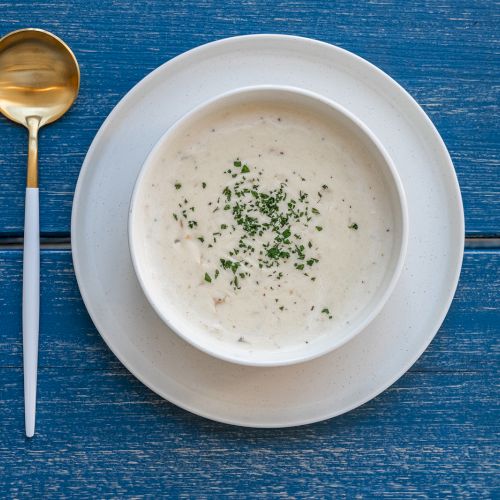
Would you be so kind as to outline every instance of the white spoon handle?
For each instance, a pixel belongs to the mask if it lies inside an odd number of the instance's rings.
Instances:
[[[24,252],[23,257],[23,301],[22,312],[23,346],[24,388],[25,412],[25,427],[26,437],[34,436],[35,422],[37,375],[39,328],[39,318],[40,284],[39,280],[40,270],[39,231],[39,188],[27,188],[25,200]]]

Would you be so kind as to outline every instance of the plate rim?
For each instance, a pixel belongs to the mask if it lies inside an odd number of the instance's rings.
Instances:
[[[77,245],[71,244],[71,251],[76,280],[87,311],[101,337],[108,347],[129,372],[148,388],[164,399],[189,412],[211,420],[231,425],[256,428],[281,428],[302,426],[330,419],[348,412],[363,405],[385,391],[405,374],[417,361],[435,337],[449,310],[458,285],[464,256],[465,226],[463,203],[457,176],[450,155],[442,138],[434,124],[416,100],[393,78],[369,61],[347,50],[332,44],[307,37],[271,33],[269,34],[249,34],[223,38],[193,48],[170,59],[153,70],[135,84],[120,100],[113,108],[99,128],[87,152],[79,174],[74,194],[71,217],[71,241],[77,242],[77,219],[85,179],[89,174],[92,157],[99,141],[106,131],[109,123],[118,112],[127,105],[130,98],[140,91],[140,87],[151,80],[167,66],[181,63],[185,59],[221,45],[256,39],[274,41],[292,40],[325,48],[342,53],[346,57],[368,67],[389,83],[397,88],[413,105],[415,109],[424,120],[437,141],[440,152],[446,161],[453,187],[454,206],[457,210],[458,224],[457,232],[460,236],[460,240],[457,244],[458,256],[455,269],[450,269],[450,275],[453,274],[453,280],[450,280],[448,296],[443,300],[440,314],[429,330],[430,334],[422,341],[422,348],[417,350],[401,370],[367,394],[341,409],[312,417],[285,423],[253,422],[240,422],[211,415],[209,411],[204,411],[179,401],[177,397],[165,394],[163,390],[147,380],[130,365],[119,348],[111,345],[93,308],[81,273]]]

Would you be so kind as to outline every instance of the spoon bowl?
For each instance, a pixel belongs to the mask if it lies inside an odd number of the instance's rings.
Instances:
[[[0,39],[0,111],[8,118],[24,126],[28,126],[27,120],[30,116],[39,118],[39,128],[56,120],[66,112],[75,100],[79,90],[80,74],[77,61],[73,53],[65,43],[53,34],[37,29],[24,29],[9,34]]]

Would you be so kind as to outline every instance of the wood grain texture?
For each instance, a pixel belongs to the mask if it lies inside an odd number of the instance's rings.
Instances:
[[[389,390],[353,412],[329,421],[293,429],[255,430],[222,425],[190,414],[156,396],[128,373],[105,346],[86,313],[78,291],[68,251],[44,251],[42,257],[42,307],[37,436],[31,442],[23,437],[22,376],[20,328],[21,251],[0,251],[0,490],[5,497],[152,498],[164,497],[313,498],[499,498],[499,440],[498,369],[500,358],[498,327],[500,323],[500,253],[493,251],[467,251],[459,288],[451,310],[435,340],[416,365]]]
[[[425,356],[418,361],[413,370],[430,371],[493,371],[499,366],[500,360],[498,328],[500,324],[500,252],[488,251],[470,251],[466,253],[459,287],[448,316]],[[40,366],[94,369],[110,369],[121,366],[98,335],[89,317],[79,292],[69,251],[43,251],[41,259],[41,271]],[[21,324],[22,272],[22,251],[0,251],[0,367],[22,368]]]
[[[500,183],[498,153],[499,30],[499,8],[493,1],[474,2],[462,0],[422,0],[410,3],[391,0],[374,0],[366,2],[314,0],[271,1],[267,0],[183,1],[71,1],[67,0],[37,1],[35,9],[32,0],[6,2],[0,0],[0,33],[32,25],[48,29],[64,38],[74,50],[81,64],[82,76],[81,94],[74,108],[59,122],[42,131],[40,148],[41,220],[43,234],[68,235],[71,205],[78,173],[86,152],[99,126],[121,97],[138,81],[153,69],[172,57],[202,43],[239,34],[276,32],[308,36],[335,44],[357,53],[380,67],[403,85],[421,104],[437,126],[449,148],[456,167],[464,198],[467,235],[472,236],[500,235]],[[0,118],[0,235],[18,235],[22,232],[26,142],[25,131]]]
[[[0,250],[0,498],[223,498],[500,498],[500,476],[498,383],[500,307],[500,252],[485,250],[466,251],[460,286],[449,314],[431,346],[407,374],[383,394],[349,414],[317,424],[294,429],[252,430],[218,424],[185,412],[155,395],[128,373],[101,340],[80,299],[69,251],[43,250],[38,422],[37,436],[31,442],[23,436],[21,314],[21,250]],[[82,87],[76,106],[60,121],[42,130],[40,147],[41,221],[44,236],[68,236],[73,192],[84,156],[99,126],[123,95],[140,79],[168,59],[202,43],[238,34],[278,32],[312,37],[344,47],[373,62],[402,84],[419,102],[437,126],[452,155],[464,195],[467,236],[500,236],[500,182],[498,152],[498,90],[500,86],[500,10],[496,2],[461,0],[370,0],[366,2],[315,0],[236,0],[138,1],[0,0],[0,35],[21,27],[35,26],[51,30],[71,44],[82,66]],[[0,237],[22,235],[26,150],[25,131],[0,118]]]

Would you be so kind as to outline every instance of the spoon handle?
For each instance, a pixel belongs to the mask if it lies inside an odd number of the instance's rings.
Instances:
[[[26,191],[25,206],[24,245],[23,260],[23,311],[22,315],[23,327],[23,355],[24,377],[25,419],[25,426],[26,436],[31,438],[34,434],[36,403],[37,375],[39,328],[39,302],[40,298],[39,287],[40,260],[39,245],[39,189],[27,187]]]

